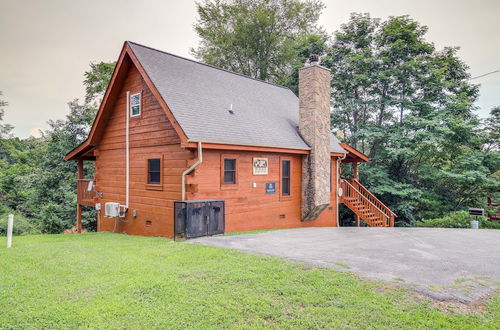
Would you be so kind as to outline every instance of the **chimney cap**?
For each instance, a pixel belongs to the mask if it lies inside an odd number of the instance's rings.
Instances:
[[[315,64],[319,64],[320,60],[320,56],[317,54],[310,54],[309,57],[309,64],[311,65]]]

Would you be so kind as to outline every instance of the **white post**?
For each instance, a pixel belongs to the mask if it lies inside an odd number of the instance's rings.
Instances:
[[[12,242],[13,224],[14,216],[13,214],[9,214],[8,217],[7,236],[7,248],[9,248],[12,246]]]

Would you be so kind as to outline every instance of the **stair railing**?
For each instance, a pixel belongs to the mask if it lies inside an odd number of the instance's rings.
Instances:
[[[365,197],[371,202],[384,212],[389,218],[390,220],[390,226],[393,227],[394,225],[394,219],[398,216],[390,209],[375,196],[357,180],[355,179],[349,179],[348,181]]]
[[[341,184],[343,191],[342,202],[345,204],[351,204],[351,208],[357,209],[361,206],[367,209],[368,213],[370,213],[376,216],[376,219],[367,219],[365,215],[359,211],[354,211],[358,216],[369,224],[379,222],[383,222],[383,226],[391,226],[391,217],[365,196],[353,185],[347,180],[342,179]],[[356,201],[361,203],[359,206],[355,206],[351,201],[352,197]]]

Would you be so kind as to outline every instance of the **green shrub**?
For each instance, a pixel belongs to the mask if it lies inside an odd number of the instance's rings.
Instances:
[[[42,232],[36,222],[32,221],[22,216],[18,213],[8,209],[4,207],[0,207],[0,235],[6,235],[7,230],[8,214],[10,213],[14,213],[14,220],[13,235],[19,235],[38,234]]]
[[[430,219],[417,222],[416,225],[418,227],[428,227],[451,228],[470,228],[470,221],[476,218],[469,215],[467,211],[457,211],[451,213],[444,217],[440,218]],[[496,223],[492,221],[490,221],[485,217],[478,217],[479,223],[479,228],[500,229],[500,223]]]
[[[484,225],[480,228],[491,229],[500,229],[500,221],[484,221],[483,224]]]

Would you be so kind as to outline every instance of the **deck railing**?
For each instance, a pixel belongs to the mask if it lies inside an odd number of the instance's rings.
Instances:
[[[90,206],[94,206],[95,205],[94,200],[94,196],[95,198],[96,194],[94,187],[94,180],[92,179],[78,179],[77,188],[77,198],[78,204]]]

